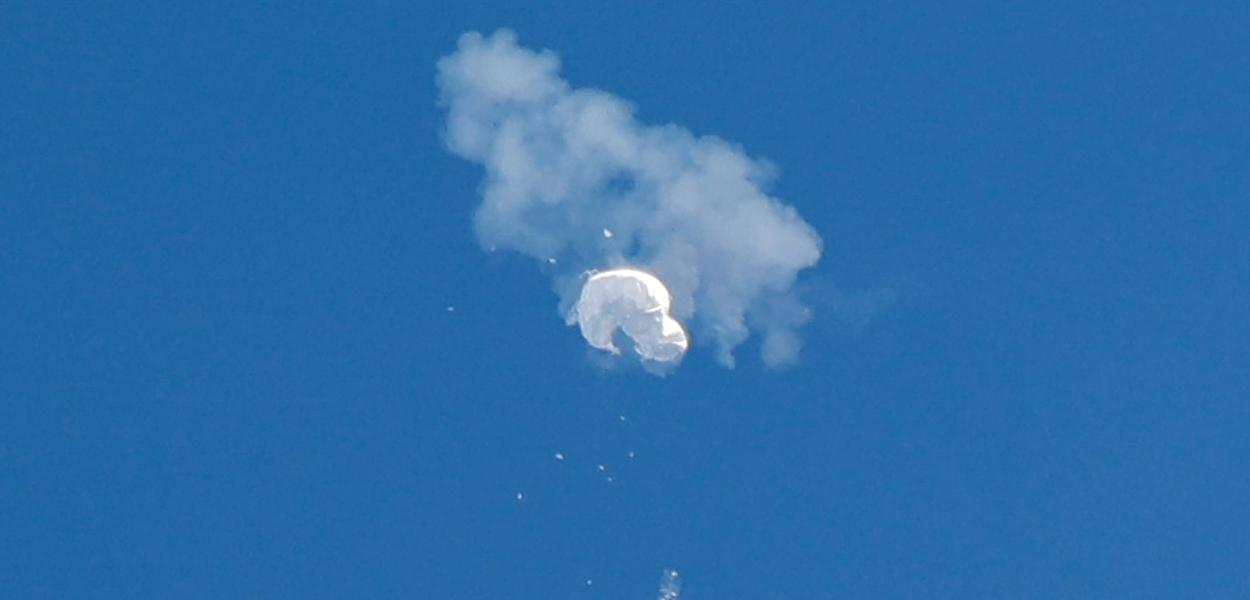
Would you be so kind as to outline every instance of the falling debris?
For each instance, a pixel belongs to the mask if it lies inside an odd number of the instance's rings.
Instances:
[[[565,456],[562,452],[557,452],[553,455],[556,460],[561,461],[565,460]]]
[[[550,264],[557,264],[557,259],[554,257],[549,257],[546,261]]]
[[[521,492],[517,492],[515,497],[518,502],[523,501],[524,497],[523,493]]]
[[[626,417],[623,415],[619,415],[618,417],[619,421],[624,422],[626,421]]]
[[[453,312],[455,311],[455,307],[451,305],[449,305],[446,307],[446,311],[449,312]]]
[[[574,311],[569,317],[569,324],[577,323],[583,336],[591,346],[615,354],[621,354],[613,342],[613,337],[619,328],[634,342],[634,350],[643,359],[660,362],[676,362],[683,356],[689,345],[688,337],[680,322],[670,316],[671,298],[668,290],[660,280],[650,273],[630,268],[620,268],[596,273],[585,283]]]
[[[586,585],[588,586],[592,586],[593,584],[593,580],[589,579],[586,580]]]
[[[614,479],[612,476],[608,476],[606,479],[606,481],[610,483],[614,481]]]
[[[629,451],[628,454],[628,458],[633,459],[635,456],[635,452],[633,451]]]
[[[681,590],[681,582],[679,573],[676,570],[668,569],[663,572],[660,584],[659,593],[656,600],[678,600]]]
[[[605,465],[601,464],[599,464],[598,466],[597,464],[597,468],[600,472],[604,472],[607,470],[606,469]]]
[[[604,238],[609,239],[613,238],[614,234],[610,229],[606,228],[605,227],[602,231],[602,233]]]

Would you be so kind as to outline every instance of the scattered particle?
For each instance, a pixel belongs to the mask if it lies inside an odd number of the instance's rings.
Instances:
[[[607,482],[613,482],[614,480],[615,479],[611,476],[609,476],[606,478]]]
[[[591,579],[587,579],[586,581],[586,585],[589,586],[593,585],[593,581]]]
[[[599,464],[598,466],[597,464],[597,469],[601,472],[607,471],[605,465]]]
[[[558,260],[554,257],[549,257],[546,261],[550,264],[556,264]]]
[[[614,235],[614,234],[610,229],[606,228],[605,227],[602,231],[602,233],[604,238],[611,239]]]
[[[627,420],[625,416],[623,415],[619,415],[618,417],[619,421],[624,422]]]
[[[451,305],[449,305],[446,307],[446,311],[449,312],[453,312],[455,311],[455,307]]]
[[[629,451],[628,453],[628,457],[632,460],[635,456],[635,452],[633,451]]]
[[[523,501],[524,497],[522,492],[517,492],[515,497],[517,501]]]
[[[557,452],[554,454],[554,458],[559,461],[563,461],[565,459],[565,455],[561,452]]]

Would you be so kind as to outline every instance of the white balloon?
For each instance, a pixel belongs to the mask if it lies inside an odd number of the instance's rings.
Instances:
[[[666,286],[652,274],[634,268],[619,268],[596,273],[588,279],[583,287],[575,309],[570,317],[570,324],[575,318],[585,339],[591,346],[615,354],[621,353],[612,340],[618,328],[634,342],[634,351],[643,359],[661,362],[679,361],[689,347],[689,339],[681,323],[671,316],[671,296]]]

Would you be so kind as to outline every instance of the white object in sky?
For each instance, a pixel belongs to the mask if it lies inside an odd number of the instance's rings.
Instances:
[[[576,319],[583,336],[591,346],[615,354],[621,353],[613,342],[613,337],[618,329],[625,333],[634,343],[634,349],[641,358],[661,362],[678,361],[689,347],[688,336],[680,323],[670,315],[671,296],[664,284],[652,274],[632,268],[619,268],[596,273],[588,279],[583,287],[574,312],[569,318],[570,325]]]
[[[676,600],[680,597],[682,584],[679,573],[675,570],[667,569],[661,579],[660,592],[657,600]]]

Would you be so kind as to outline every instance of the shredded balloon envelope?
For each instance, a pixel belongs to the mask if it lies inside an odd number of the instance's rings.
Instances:
[[[671,316],[671,296],[666,286],[652,274],[634,268],[620,268],[595,273],[585,283],[574,311],[570,316],[570,324],[576,319],[583,336],[591,346],[615,354],[621,354],[613,339],[618,329],[633,341],[635,352],[643,359],[661,362],[678,361],[688,349],[689,339],[681,323]]]

